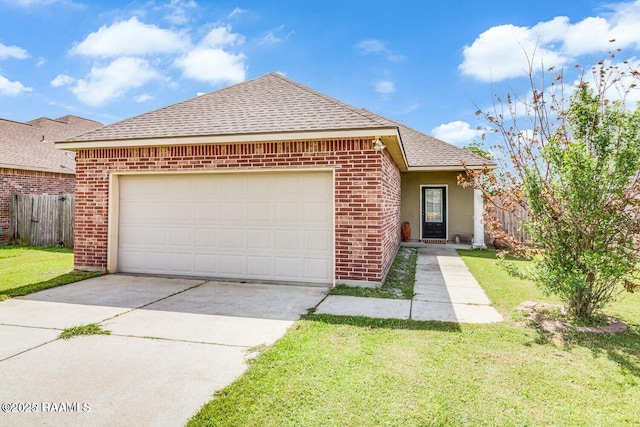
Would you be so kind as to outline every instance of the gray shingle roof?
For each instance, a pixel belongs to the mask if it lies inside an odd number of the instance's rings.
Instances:
[[[389,125],[397,126],[398,127],[404,149],[407,162],[409,167],[442,167],[461,166],[462,162],[469,166],[480,166],[487,165],[492,166],[496,164],[484,158],[440,140],[420,132],[405,125],[391,120],[366,110],[362,110],[373,117]]]
[[[203,95],[144,114],[121,121],[85,135],[71,139],[70,141],[98,141],[128,139],[246,134],[372,128],[384,127],[381,123],[357,109],[288,79],[276,73],[272,73],[267,75]]]
[[[94,121],[69,115],[57,119],[41,118],[24,123],[0,118],[0,165],[7,167],[56,171],[67,173],[75,170],[75,162],[72,154],[56,149],[53,144],[57,140],[68,138],[97,129],[103,125]]]
[[[348,105],[275,73],[270,74],[238,84],[112,124],[83,135],[72,138],[64,142],[81,142],[178,137],[260,134],[269,133],[395,128],[399,129],[408,167],[442,167],[461,166],[462,160],[470,165],[478,166],[488,162],[468,152],[374,113]]]

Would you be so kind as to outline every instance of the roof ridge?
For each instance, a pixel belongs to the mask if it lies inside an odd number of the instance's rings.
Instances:
[[[345,107],[349,110],[361,116],[371,120],[372,118],[362,114],[362,110],[348,104],[330,96],[316,90],[286,77],[276,72],[272,72],[266,75],[272,75],[280,78],[308,92],[342,107]],[[384,125],[386,124],[378,120],[373,120],[378,122],[379,125]]]
[[[22,122],[14,120],[3,118],[0,117],[0,121],[3,121],[18,124],[22,125],[29,126],[33,127],[34,126],[27,122]]]

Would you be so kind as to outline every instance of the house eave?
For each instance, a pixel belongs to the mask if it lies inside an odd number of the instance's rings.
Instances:
[[[487,169],[492,170],[496,168],[496,164],[485,164],[483,165],[468,165],[464,166],[460,165],[454,165],[432,166],[410,166],[407,168],[407,172],[440,172],[453,171],[462,172],[468,169],[471,170],[480,170]]]
[[[398,131],[396,127],[380,127],[378,128],[348,129],[265,133],[210,135],[166,137],[154,138],[142,138],[75,141],[59,141],[55,143],[55,148],[67,150],[77,150],[103,148],[139,147],[158,146],[194,145],[271,142],[346,138],[377,137],[398,137]]]
[[[0,169],[22,170],[31,171],[43,172],[52,173],[58,173],[62,174],[75,175],[75,170],[67,169],[56,169],[39,167],[29,166],[10,164],[6,164],[0,163]]]

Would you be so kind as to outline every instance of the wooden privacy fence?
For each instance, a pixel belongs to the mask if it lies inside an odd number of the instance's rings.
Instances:
[[[531,237],[524,229],[524,221],[528,216],[528,211],[524,208],[520,207],[514,212],[507,211],[494,206],[486,206],[487,213],[492,217],[497,219],[500,224],[501,229],[521,242],[531,242]],[[485,230],[485,234],[488,234],[488,228],[486,225]]]
[[[11,195],[9,204],[10,210],[10,238],[14,241],[35,246],[46,246],[61,245],[73,247],[73,230],[74,224],[73,220],[75,196],[71,194],[64,195]]]

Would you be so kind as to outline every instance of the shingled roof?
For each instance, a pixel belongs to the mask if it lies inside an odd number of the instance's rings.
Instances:
[[[40,118],[24,123],[0,118],[0,168],[23,169],[65,173],[73,173],[75,169],[75,163],[72,153],[62,151],[55,148],[54,144],[56,140],[65,139],[94,130],[103,126],[102,124],[91,120],[71,115],[67,115],[58,119]]]
[[[376,130],[395,129],[399,131],[405,158],[408,167],[460,167],[463,161],[472,167],[486,164],[487,160],[367,110],[356,108],[307,87],[276,73],[266,75],[109,125],[89,133],[66,140],[58,146],[64,147],[65,143],[102,142],[165,138],[274,134],[323,131],[371,130],[374,135]]]

